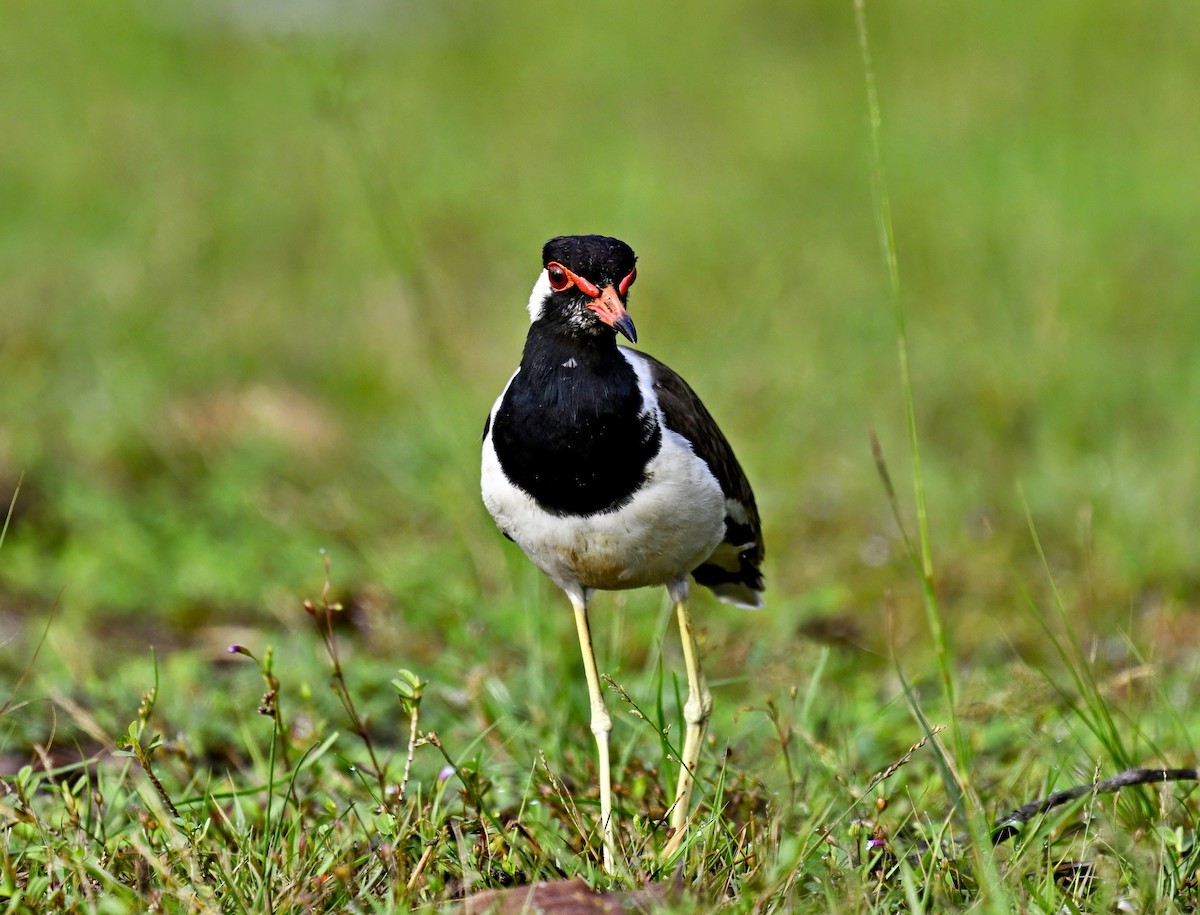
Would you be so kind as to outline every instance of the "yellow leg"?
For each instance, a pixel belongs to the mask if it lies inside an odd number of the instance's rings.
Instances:
[[[600,791],[601,823],[603,838],[603,862],[606,873],[614,874],[615,846],[612,807],[611,776],[608,739],[612,724],[604,704],[587,614],[588,594],[585,590],[577,593],[568,592],[574,611],[583,662],[588,685],[591,707],[591,728],[595,736],[598,752]]]
[[[675,831],[671,847],[676,848],[687,823],[694,775],[699,759],[702,742],[712,707],[712,698],[699,665],[696,644],[688,606],[688,588],[686,580],[672,585],[670,591],[676,610],[688,680],[688,696],[683,709],[686,728],[681,758],[681,769],[674,803],[672,807],[670,822]]]

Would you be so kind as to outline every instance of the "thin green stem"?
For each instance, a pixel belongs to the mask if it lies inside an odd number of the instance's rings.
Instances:
[[[935,588],[931,542],[908,348],[907,335],[890,201],[883,165],[880,107],[869,43],[864,0],[854,0],[856,26],[865,77],[870,130],[872,171],[879,239],[888,275],[890,299],[895,323],[899,365],[910,456],[920,555],[917,564],[922,583],[923,603],[933,643],[950,721],[953,749],[953,765],[944,765],[943,778],[961,817],[965,820],[969,832],[986,908],[1001,908],[1005,893],[987,843],[987,826],[979,811],[979,804],[972,800],[968,777],[970,750],[956,713],[956,687],[948,640]],[[929,737],[933,734],[932,727],[920,714],[920,707],[914,701],[913,705]]]
[[[23,481],[23,474],[21,474],[14,489],[2,527],[0,527],[0,548],[2,548],[7,535],[11,520],[15,511],[15,507]]]
[[[925,608],[937,655],[945,694],[952,716],[955,706],[955,686],[946,636],[934,585],[932,551],[908,349],[906,319],[901,297],[901,286],[889,194],[884,172],[881,138],[881,114],[865,16],[865,0],[855,0],[856,25],[865,74],[870,130],[873,181],[879,237],[888,275],[890,299],[895,323],[901,384],[904,400],[907,436],[912,465],[915,510],[917,517],[921,575]],[[953,728],[956,745],[959,741],[957,722]]]

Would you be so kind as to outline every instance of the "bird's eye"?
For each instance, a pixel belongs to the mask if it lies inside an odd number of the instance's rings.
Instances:
[[[559,263],[553,262],[546,266],[548,278],[551,288],[557,291],[562,291],[568,288],[571,284],[571,278],[567,271]]]
[[[636,279],[637,273],[636,266],[630,273],[621,280],[618,289],[621,296],[625,296],[629,289]]]

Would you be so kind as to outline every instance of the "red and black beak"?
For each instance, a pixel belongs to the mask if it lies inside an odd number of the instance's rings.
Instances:
[[[634,324],[627,312],[615,287],[610,285],[599,291],[585,307],[596,313],[600,320],[612,327],[632,342],[636,342],[637,338]]]

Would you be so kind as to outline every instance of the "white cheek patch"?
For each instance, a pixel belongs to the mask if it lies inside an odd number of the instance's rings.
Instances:
[[[537,321],[541,316],[544,303],[552,292],[547,271],[543,270],[533,288],[528,304],[528,310],[530,314],[531,322]]]

